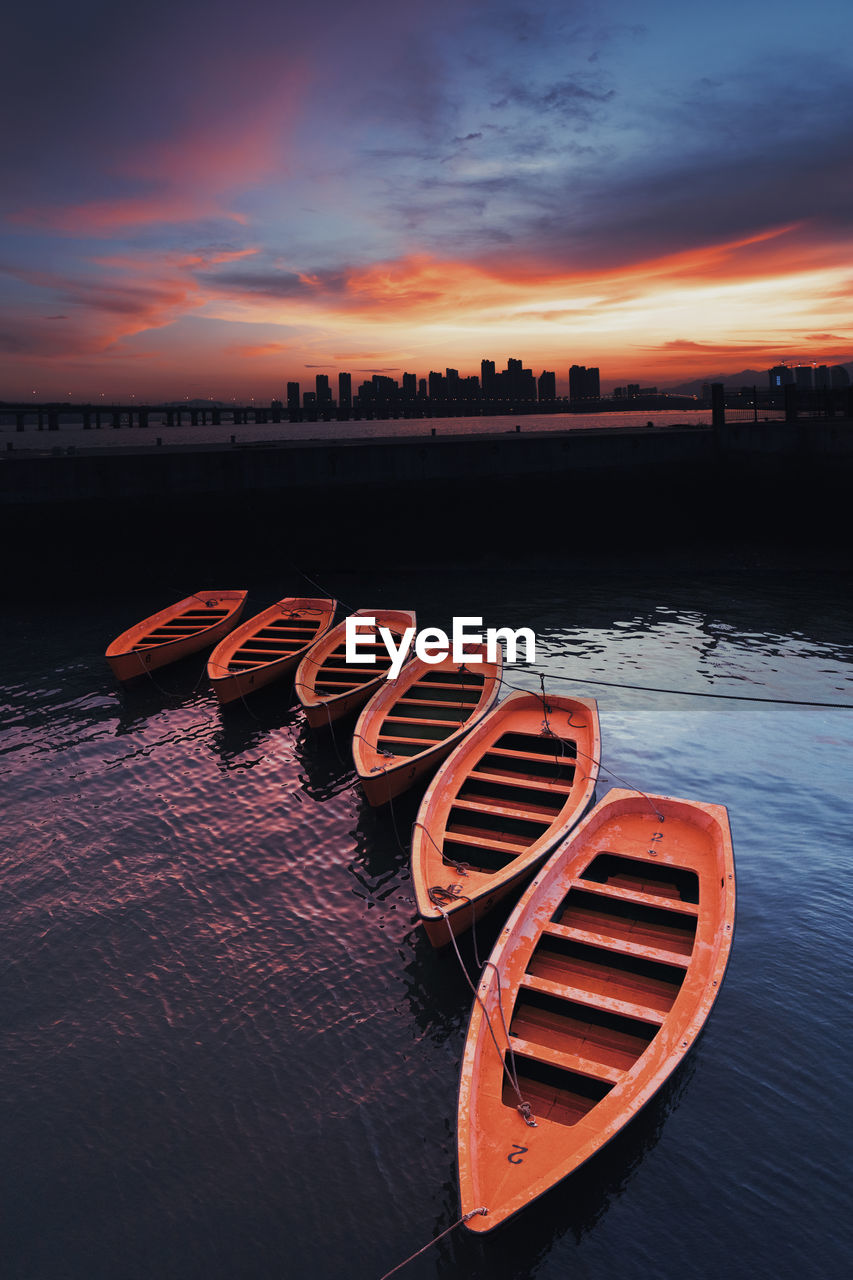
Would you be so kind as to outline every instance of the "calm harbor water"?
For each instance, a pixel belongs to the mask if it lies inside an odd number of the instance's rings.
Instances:
[[[222,712],[205,683],[202,658],[163,671],[142,687],[117,688],[102,656],[107,641],[131,622],[185,592],[212,585],[250,587],[250,610],[310,587],[294,573],[251,572],[223,559],[215,572],[172,558],[157,584],[98,575],[82,595],[57,582],[8,608],[2,682],[1,982],[3,1274],[18,1280],[285,1280],[375,1280],[458,1219],[455,1156],[456,1081],[472,997],[452,953],[434,953],[416,925],[405,849],[417,796],[374,812],[356,791],[346,735],[310,732],[284,685]],[[604,764],[599,799],[617,777],[651,791],[727,804],[733,829],[738,875],[737,931],[727,978],[703,1037],[665,1089],[598,1158],[492,1236],[473,1238],[460,1227],[399,1274],[412,1280],[772,1277],[776,1280],[847,1276],[851,1260],[849,1085],[853,917],[850,841],[853,710],[683,696],[716,693],[853,706],[850,586],[835,566],[744,554],[716,559],[550,563],[313,573],[348,606],[416,607],[421,626],[479,614],[486,625],[533,626],[539,641],[536,668],[510,668],[512,684],[588,693],[599,698]],[[630,683],[683,692],[649,693],[620,687]],[[501,922],[480,929],[483,950]]]

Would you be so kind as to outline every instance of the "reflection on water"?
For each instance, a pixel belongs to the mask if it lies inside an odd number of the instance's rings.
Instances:
[[[472,994],[452,949],[434,951],[416,921],[406,849],[418,793],[372,810],[355,784],[347,722],[330,733],[309,731],[287,684],[220,709],[197,658],[119,690],[102,660],[106,640],[146,609],[128,588],[56,623],[46,607],[30,603],[10,618],[0,700],[2,968],[0,1018],[4,1039],[2,1188],[9,1209],[8,1274],[41,1280],[192,1276],[374,1280],[457,1219],[454,1107]],[[739,869],[737,935],[724,989],[695,1052],[644,1112],[593,1161],[492,1236],[456,1231],[406,1269],[409,1277],[715,1276],[794,1278],[844,1274],[851,1246],[844,1182],[836,1173],[849,1086],[852,891],[849,869],[851,713],[816,707],[728,702],[630,690],[625,685],[853,704],[849,597],[836,576],[777,574],[763,567],[715,572],[560,566],[326,576],[322,584],[342,599],[414,606],[423,626],[479,613],[485,625],[534,626],[540,643],[536,666],[510,668],[509,684],[537,689],[541,670],[554,689],[595,695],[602,722],[601,798],[618,777],[650,790],[727,804]],[[499,915],[479,923],[476,944],[484,955],[503,923]],[[300,583],[255,583],[257,608]],[[477,965],[470,935],[460,947],[472,975]]]

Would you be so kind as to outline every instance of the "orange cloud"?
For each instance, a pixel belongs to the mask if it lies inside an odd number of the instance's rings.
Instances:
[[[256,344],[234,344],[228,348],[229,353],[240,358],[249,359],[263,358],[270,356],[280,357],[284,353],[294,351],[294,344],[278,342],[268,342]]]
[[[514,315],[554,322],[587,316],[600,318],[605,310],[634,305],[661,288],[778,280],[805,271],[831,267],[837,270],[838,247],[810,242],[801,225],[793,224],[742,238],[636,262],[625,268],[598,271],[582,268],[556,273],[544,263],[518,263],[502,258],[469,262],[412,254],[390,261],[326,272],[284,272],[221,274],[210,285],[212,300],[217,296],[225,309],[232,297],[264,319],[318,313],[339,318],[382,313],[387,318],[449,321],[465,312],[492,313],[492,318]]]

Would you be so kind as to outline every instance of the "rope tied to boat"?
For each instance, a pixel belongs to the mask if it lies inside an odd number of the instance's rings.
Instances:
[[[542,708],[543,712],[542,736],[550,737],[559,743],[559,751],[555,752],[555,761],[556,769],[555,780],[559,780],[559,772],[565,759],[572,765],[576,764],[578,748],[575,740],[566,739],[555,731],[548,718],[548,710],[544,682],[544,676],[540,674]],[[570,712],[569,717],[569,726],[575,728],[586,728],[585,723],[574,726]],[[567,746],[573,746],[575,753],[573,757],[567,750]]]
[[[445,1236],[458,1227],[466,1223],[476,1216],[487,1216],[489,1211],[486,1207],[481,1207],[468,1212],[421,1248],[382,1276],[379,1280],[386,1280],[425,1252]]]
[[[473,869],[470,863],[460,860],[448,860],[448,865],[451,866],[456,873],[466,878],[469,872],[469,871]]]
[[[321,704],[327,715],[328,726],[331,736],[333,746],[338,759],[341,764],[345,763],[338,748],[337,740],[333,726],[333,721],[330,708],[327,701]]]
[[[659,812],[659,811],[649,795],[628,781],[622,778],[611,769],[604,765],[601,760],[595,760],[595,758],[578,749],[578,754],[589,760],[609,774],[624,786],[642,796],[647,802],[657,820],[662,823],[665,821],[665,815]]]
[[[441,906],[445,906],[449,903],[465,900],[471,901],[461,892],[461,886],[451,884],[447,886],[430,886],[427,892],[430,902],[437,907]]]
[[[518,1099],[517,1108],[525,1123],[530,1127],[537,1127],[537,1122],[533,1117],[531,1104],[523,1097],[518,1078],[515,1056],[503,1010],[501,981],[500,972],[494,963],[488,959],[481,967],[481,971],[487,968],[492,969],[495,975],[498,996],[497,1003],[509,1058],[509,1066],[507,1062],[507,1055],[502,1052],[493,1028],[490,1017],[477,985],[471,979],[455,938],[449,914],[438,902],[434,904],[443,917],[448,928],[450,939],[464,976],[482,1011],[490,1035],[501,1062],[502,1068]]]
[[[781,705],[853,711],[853,702],[843,703],[814,700],[795,699],[719,692],[708,690],[679,689],[670,687],[640,685],[621,681],[610,681],[584,676],[571,676],[550,672],[547,677],[552,680],[578,684],[629,690],[644,693],[656,693],[677,696]],[[501,680],[506,688],[523,692],[532,692],[528,688]],[[538,675],[541,673],[531,671],[531,675]]]
[[[575,757],[568,756],[570,761],[580,756],[594,764],[599,770],[603,770],[630,790],[635,791],[645,799],[650,806],[658,822],[665,822],[665,815],[659,812],[648,794],[627,780],[622,778],[600,760],[585,752],[574,742]],[[552,729],[547,718],[547,710],[545,706],[544,676],[540,674],[541,694],[543,701],[543,709],[545,733],[560,742],[561,747],[560,755],[566,755],[566,741]]]
[[[535,1119],[532,1116],[532,1112],[530,1104],[525,1101],[517,1104],[517,1109],[526,1123],[530,1127],[537,1127]]]
[[[132,651],[139,657],[142,675],[146,676],[160,694],[174,701],[184,702],[188,696],[191,697],[197,693],[206,674],[206,663],[203,667],[195,683],[190,691],[189,695],[171,691],[161,685],[155,677],[151,668],[144,661],[143,653],[147,651],[137,649]]]
[[[386,748],[372,744],[363,734],[353,731],[353,739],[358,739],[377,754],[383,756],[390,758],[394,758],[396,753]],[[383,765],[375,765],[371,767],[371,772],[384,771]]]

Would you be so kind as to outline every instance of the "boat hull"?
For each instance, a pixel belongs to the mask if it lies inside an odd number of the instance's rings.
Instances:
[[[485,716],[442,765],[423,797],[412,834],[412,878],[418,914],[432,945],[438,948],[463,933],[509,895],[521,889],[542,862],[578,821],[593,798],[598,775],[601,745],[597,704],[591,699],[519,691],[509,695]]]
[[[208,659],[208,677],[220,704],[227,705],[294,672],[304,656],[330,627],[336,607],[336,601],[325,598],[287,597],[240,625],[220,642]]]
[[[360,710],[384,683],[390,659],[378,631],[379,626],[387,628],[399,643],[404,631],[416,628],[416,614],[411,610],[359,609],[352,616],[358,618],[372,617],[375,621],[372,640],[364,627],[360,628],[359,648],[372,649],[376,662],[365,665],[351,665],[346,663],[346,622],[326,632],[300,662],[295,675],[295,690],[309,725],[313,728],[329,727],[335,722]]]
[[[485,1206],[489,1214],[468,1220],[467,1227],[474,1232],[490,1231],[582,1165],[630,1121],[676,1069],[700,1033],[718,993],[728,961],[734,926],[735,891],[733,854],[726,810],[720,806],[612,790],[534,877],[500,936],[478,989],[463,1056],[458,1105],[458,1156],[462,1213]],[[527,1124],[519,1103],[528,1106],[536,1127]],[[513,1068],[518,1081],[518,1094],[509,1080]]]
[[[417,657],[405,666],[396,681],[384,684],[362,711],[353,736],[353,761],[364,792],[371,806],[378,807],[396,798],[420,779],[430,774],[495,703],[500,687],[502,660],[488,661],[485,646],[474,645],[468,662],[461,663],[445,657],[439,663],[427,663]]]
[[[453,938],[461,937],[485,916],[506,899],[522,889],[534,873],[532,868],[520,873],[484,898],[478,900],[476,904],[468,902],[453,906],[445,915],[434,913],[428,916],[421,916],[420,921],[429,942],[437,950],[447,947]],[[463,880],[455,886],[463,893],[466,887]]]
[[[238,623],[248,593],[244,591],[212,591],[198,592],[148,617],[119,635],[106,649],[106,658],[116,678],[123,683],[131,682],[153,671],[217,644]]]
[[[380,807],[398,797],[424,777],[431,774],[436,767],[445,759],[452,749],[452,746],[432,748],[415,762],[405,761],[390,765],[375,775],[360,776],[360,781],[365,795],[371,807]]]

